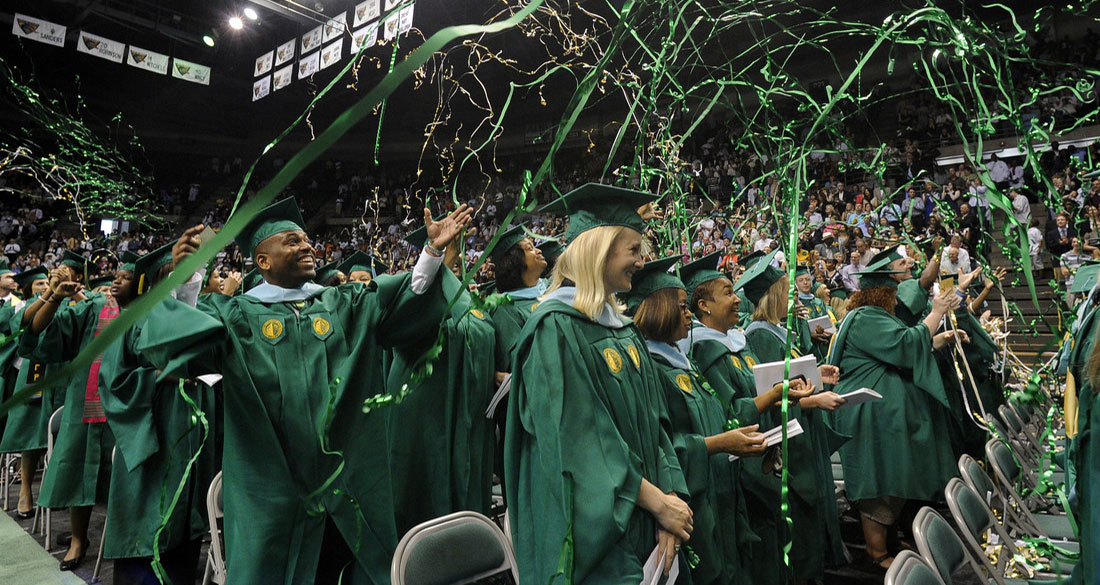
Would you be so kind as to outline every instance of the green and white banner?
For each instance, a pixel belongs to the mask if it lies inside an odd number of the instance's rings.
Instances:
[[[154,52],[131,45],[127,53],[127,64],[132,66],[161,74],[167,74],[169,57],[164,54]]]
[[[121,42],[114,41],[85,31],[80,31],[77,46],[77,51],[119,63],[123,62],[126,52],[126,44]]]
[[[211,69],[210,67],[187,61],[177,58],[173,58],[172,77],[188,81],[205,85],[209,85]]]

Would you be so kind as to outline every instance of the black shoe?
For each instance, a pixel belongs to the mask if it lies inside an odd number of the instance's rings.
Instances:
[[[62,560],[59,565],[60,571],[72,571],[79,567],[84,557],[83,553],[75,559],[69,560]]]
[[[67,547],[71,544],[72,536],[71,532],[67,532],[59,534],[55,541],[58,546],[65,546]]]
[[[25,512],[16,510],[15,517],[21,520],[31,519],[35,516],[33,508],[32,510]]]

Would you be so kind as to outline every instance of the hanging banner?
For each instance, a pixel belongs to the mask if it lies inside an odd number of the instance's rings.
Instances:
[[[329,20],[324,27],[323,38],[323,42],[327,43],[332,40],[340,37],[346,31],[346,13],[341,13],[341,14]]]
[[[177,58],[173,58],[172,77],[188,81],[205,85],[209,85],[211,69],[210,67],[191,62]]]
[[[78,52],[84,53],[112,61],[116,63],[121,63],[125,57],[126,51],[126,47],[125,43],[115,41],[89,33],[85,31],[80,31],[77,46]]]
[[[412,29],[414,5],[411,4],[400,11],[399,26],[399,31],[402,33],[407,33]]]
[[[322,39],[322,26],[318,24],[318,26],[304,35],[301,40],[301,54],[305,54],[315,49],[321,45]]]
[[[364,24],[373,20],[377,19],[380,14],[380,7],[379,0],[367,0],[355,6],[353,22],[353,28],[358,28]]]
[[[376,21],[361,29],[354,32],[353,36],[352,51],[356,53],[365,46],[369,48],[377,44],[377,34],[379,23]]]
[[[132,66],[161,74],[167,74],[169,56],[140,48],[131,45],[127,53],[127,64]]]
[[[300,60],[298,64],[298,78],[301,79],[307,78],[317,72],[319,68],[319,63],[320,53],[315,53]]]
[[[293,59],[295,55],[295,49],[296,45],[295,38],[278,46],[276,50],[275,61],[275,66],[281,65]]]
[[[341,60],[343,40],[342,39],[325,47],[321,53],[320,68],[324,69],[340,61]]]
[[[391,41],[397,37],[399,24],[399,13],[395,12],[385,19],[383,27],[383,32],[384,40]]]
[[[274,51],[270,51],[255,59],[254,76],[259,76],[267,73],[271,70],[273,65]]]
[[[253,94],[253,101],[256,101],[265,97],[270,93],[271,85],[271,76],[266,76],[255,82],[254,81]]]
[[[291,83],[293,75],[293,65],[291,64],[275,71],[273,78],[273,91],[277,91],[287,86]]]
[[[14,15],[12,32],[17,36],[60,47],[64,46],[66,31],[66,27],[44,20],[16,13]]]

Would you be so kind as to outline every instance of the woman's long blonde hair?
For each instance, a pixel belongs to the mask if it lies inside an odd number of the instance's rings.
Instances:
[[[754,308],[752,319],[766,321],[772,324],[778,324],[786,320],[788,307],[789,277],[785,275],[771,285],[766,294],[761,298],[759,303]]]
[[[626,309],[607,288],[603,278],[605,264],[616,238],[628,228],[621,226],[600,226],[582,233],[568,245],[558,260],[552,273],[548,294],[563,286],[564,281],[569,280],[576,286],[577,292],[573,307],[595,321],[607,302],[620,314]]]

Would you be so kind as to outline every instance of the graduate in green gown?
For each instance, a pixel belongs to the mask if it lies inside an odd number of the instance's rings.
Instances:
[[[384,274],[389,271],[389,266],[381,259],[374,255],[361,251],[356,251],[338,266],[338,271],[346,276],[346,282],[360,283],[364,285],[369,283],[380,274]]]
[[[821,299],[814,294],[814,283],[808,267],[804,265],[799,265],[796,270],[795,282],[799,306],[805,307],[807,320],[828,316],[834,327],[837,320],[830,307]],[[813,331],[809,331],[812,344],[812,352],[820,363],[824,362],[833,333],[829,332],[827,328],[819,326]]]
[[[1080,382],[1077,389],[1079,399],[1076,424],[1076,434],[1072,439],[1070,452],[1067,456],[1076,472],[1072,485],[1077,501],[1076,517],[1078,523],[1081,548],[1081,557],[1073,572],[1073,583],[1100,583],[1100,444],[1095,437],[1100,427],[1100,408],[1097,404],[1097,389],[1100,385],[1100,344],[1096,343],[1098,331],[1095,307],[1088,310],[1088,322],[1079,334],[1070,364],[1071,371],[1080,376]],[[1079,347],[1088,345],[1087,349]]]
[[[722,400],[717,393],[694,368],[690,360],[676,344],[688,335],[692,319],[685,285],[667,270],[678,260],[676,256],[650,262],[634,275],[632,289],[626,302],[654,360],[663,375],[673,433],[672,438],[690,494],[689,504],[694,514],[691,547],[699,562],[691,569],[692,584],[699,585],[710,583],[749,584],[750,544],[759,541],[752,529],[741,484],[741,459],[731,460],[730,454],[743,458],[762,456],[767,446],[756,424],[742,427],[733,411],[733,404]]]
[[[960,298],[952,293],[934,298],[931,311],[921,324],[909,327],[894,315],[898,279],[909,279],[910,272],[893,270],[888,266],[860,272],[860,290],[850,297],[851,307],[839,328],[827,361],[845,372],[835,390],[842,395],[861,388],[871,388],[884,397],[880,400],[858,404],[834,412],[832,418],[837,430],[853,438],[840,449],[847,494],[860,510],[868,557],[873,564],[886,569],[894,560],[887,546],[888,529],[895,524],[905,500],[942,500],[943,488],[956,471],[951,445],[942,431],[947,425],[945,408],[948,403],[932,351],[953,341],[954,332],[935,333],[944,315],[959,304]]]
[[[203,442],[204,430],[188,400],[212,422],[214,418],[213,390],[205,384],[168,377],[158,380],[158,372],[135,348],[145,323],[141,319],[104,353],[100,370],[101,398],[107,422],[116,438],[108,500],[103,557],[114,560],[114,581],[116,585],[149,583],[157,580],[153,565],[154,550],[158,552],[166,575],[173,583],[194,583],[202,535],[207,534],[206,492],[217,470],[213,436],[217,430],[210,427],[207,442]],[[137,259],[134,263],[122,263],[108,292],[122,307],[151,288],[171,267],[173,244],[168,244]],[[171,498],[182,483],[185,487],[178,502],[172,507]]]
[[[490,256],[494,264],[496,291],[506,298],[491,311],[496,331],[496,367],[498,372],[506,373],[511,371],[512,357],[521,330],[539,303],[538,298],[546,291],[546,282],[541,278],[547,266],[543,253],[526,234],[524,226],[520,225],[509,229],[502,234]]]
[[[387,409],[394,507],[398,534],[402,535],[417,524],[461,510],[470,510],[489,515],[491,506],[494,442],[492,421],[484,414],[495,389],[495,370],[493,362],[484,357],[492,354],[495,342],[493,320],[485,312],[472,306],[470,293],[461,286],[461,238],[456,238],[444,251],[444,270],[441,274],[443,293],[448,302],[457,299],[443,323],[444,347],[429,376],[412,384],[413,391],[400,405]],[[400,354],[396,354],[388,372],[388,387],[398,388],[407,381],[414,365]],[[405,238],[418,249],[423,248],[427,236],[423,226]]]
[[[692,512],[683,498],[688,492],[670,439],[663,378],[636,328],[622,313],[614,295],[631,290],[631,274],[642,267],[642,232],[646,227],[637,210],[657,198],[653,195],[599,184],[585,184],[543,208],[542,212],[571,216],[566,234],[567,247],[557,264],[550,289],[521,332],[514,355],[505,449],[505,490],[521,585],[544,585],[559,577],[570,583],[616,583],[635,585],[642,580],[644,563],[654,549],[662,552],[665,573],[692,530]]]
[[[44,455],[47,444],[49,418],[55,410],[63,405],[64,395],[60,389],[49,388],[8,412],[0,441],[0,453],[20,453],[20,491],[16,512],[17,518],[26,519],[33,517],[32,483],[39,460]],[[26,302],[13,305],[6,311],[0,308],[0,335],[9,338],[8,344],[0,349],[0,362],[4,365],[3,376],[4,400],[9,399],[16,391],[46,375],[47,365],[22,358],[17,355],[18,342],[17,336],[26,328],[45,301],[40,300],[49,289],[48,282],[49,271],[43,266],[14,275],[15,279]]]
[[[40,489],[39,505],[50,508],[69,507],[73,533],[68,551],[61,562],[62,571],[77,568],[88,549],[88,524],[93,504],[106,502],[111,470],[111,460],[114,438],[106,423],[101,400],[99,372],[101,355],[90,366],[72,377],[63,388],[65,398],[61,426],[55,441],[52,455]],[[20,356],[34,362],[59,364],[70,360],[82,351],[120,312],[119,304],[110,296],[91,292],[83,301],[82,283],[93,267],[81,256],[67,252],[61,264],[51,276],[47,298],[20,339]]]
[[[564,251],[565,247],[558,239],[548,239],[538,243],[536,247],[542,254],[543,258],[547,264],[542,276],[548,279],[551,275],[554,267],[558,259]]]
[[[830,459],[831,455],[847,438],[833,431],[823,413],[835,410],[845,402],[836,392],[823,391],[799,400],[799,409],[791,411],[791,418],[798,420],[804,431],[801,441],[790,446],[785,461],[789,471],[790,490],[789,497],[792,527],[791,567],[796,579],[821,579],[825,568],[841,564],[847,560],[839,532],[839,519]],[[788,331],[779,324],[787,319],[789,280],[787,275],[770,264],[770,254],[757,263],[738,280],[737,285],[755,305],[752,323],[744,330],[748,345],[761,363],[784,361],[786,357],[798,358],[812,349],[803,317],[794,319],[800,331],[791,341],[788,353]],[[823,383],[836,383],[840,373],[835,366],[821,365],[820,372]]]
[[[391,559],[398,541],[394,520],[384,411],[363,412],[364,402],[384,390],[383,348],[392,348],[415,360],[434,340],[446,306],[438,276],[443,249],[470,223],[470,210],[465,204],[439,223],[424,212],[429,239],[411,275],[380,275],[368,284],[325,287],[315,284],[315,253],[295,201],[290,197],[260,211],[238,238],[263,275],[264,283],[238,296],[211,295],[194,307],[190,301],[201,280],[198,275],[148,315],[136,348],[166,376],[189,377],[213,372],[222,374],[225,434],[223,485],[227,572],[231,584],[338,582],[388,584]],[[200,225],[185,231],[173,250],[176,267],[199,246]]]
[[[736,327],[740,319],[740,297],[736,294],[734,285],[726,275],[716,271],[721,253],[715,253],[680,267],[680,277],[691,292],[689,305],[697,320],[687,336],[677,344],[722,402],[742,425],[759,425],[760,429],[769,430],[781,424],[780,408],[783,398],[783,384],[778,384],[763,394],[757,395],[752,370],[757,360],[748,347],[744,334]],[[773,473],[779,469],[779,446],[772,446],[761,463],[744,463],[741,476],[742,489],[747,507],[749,528],[754,536],[741,555],[752,560],[745,563],[748,583],[782,583],[790,579],[783,560],[782,548],[790,537],[781,512],[780,479]],[[789,387],[788,398],[796,403],[790,406],[792,417],[797,411],[797,401],[812,394],[815,388],[795,379]]]

